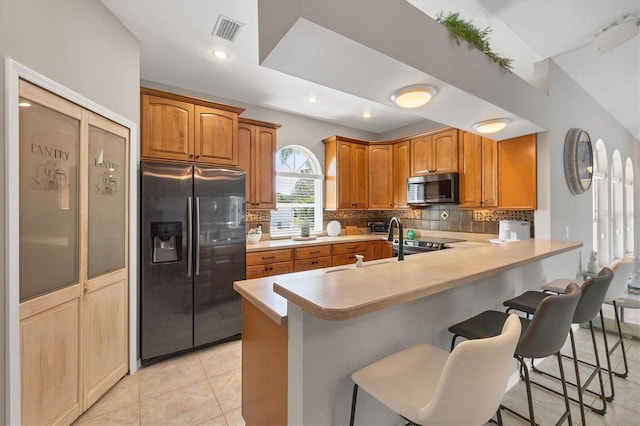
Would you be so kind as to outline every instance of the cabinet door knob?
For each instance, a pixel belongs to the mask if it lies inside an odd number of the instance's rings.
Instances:
[[[189,158],[193,158],[195,156],[193,154],[189,154]]]
[[[200,157],[200,155],[196,155],[196,159],[199,159]]]

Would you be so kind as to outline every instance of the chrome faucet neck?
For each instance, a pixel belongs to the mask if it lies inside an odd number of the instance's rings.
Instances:
[[[398,230],[399,235],[398,240],[398,261],[404,260],[403,245],[404,247],[403,236],[403,227],[400,219],[396,217],[392,217],[389,223],[388,241],[393,241],[393,226],[394,222]]]

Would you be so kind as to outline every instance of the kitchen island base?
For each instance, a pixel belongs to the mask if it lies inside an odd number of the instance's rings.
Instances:
[[[559,276],[570,276],[581,268],[578,242],[532,239],[499,245],[475,244],[468,248],[413,255],[401,262],[372,263],[361,268],[338,268],[310,271],[236,282],[235,287],[243,296],[246,308],[244,314],[247,329],[243,344],[243,414],[248,425],[262,424],[268,401],[278,401],[279,406],[286,405],[286,425],[339,425],[349,423],[353,372],[374,361],[419,342],[449,350],[451,337],[447,327],[488,309],[503,310],[502,302]],[[362,391],[358,398],[357,424],[401,424],[400,417]],[[261,324],[251,324],[251,315],[255,321],[271,322],[260,332]],[[512,385],[519,380],[514,363]],[[273,386],[286,377],[286,386]],[[251,389],[253,385],[260,386],[260,390]]]
[[[518,268],[425,298],[344,321],[333,321],[321,320],[307,313],[290,302],[288,306],[289,340],[289,363],[288,416],[290,425],[335,425],[348,424],[351,404],[352,381],[350,377],[353,372],[364,366],[404,348],[420,342],[430,344],[448,350],[452,336],[447,330],[449,326],[488,309],[503,310],[501,302],[525,290],[524,276],[528,276],[529,288],[538,284],[539,268],[536,264]],[[398,424],[401,418],[363,391],[359,393],[356,424],[368,425],[379,424]]]

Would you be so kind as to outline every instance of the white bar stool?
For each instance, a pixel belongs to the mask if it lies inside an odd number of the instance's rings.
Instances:
[[[355,372],[351,376],[354,382],[350,425],[354,424],[358,388],[361,387],[380,402],[413,424],[481,425],[489,421],[498,408],[505,392],[512,358],[521,332],[521,322],[516,314],[508,316],[500,335],[488,338],[466,341],[457,346],[451,353],[426,344],[417,344],[368,365]]]

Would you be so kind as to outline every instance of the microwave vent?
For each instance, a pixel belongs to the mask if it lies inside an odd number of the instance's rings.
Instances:
[[[220,14],[214,28],[212,34],[216,36],[232,42],[236,42],[235,41],[238,35],[244,24],[234,20]]]

